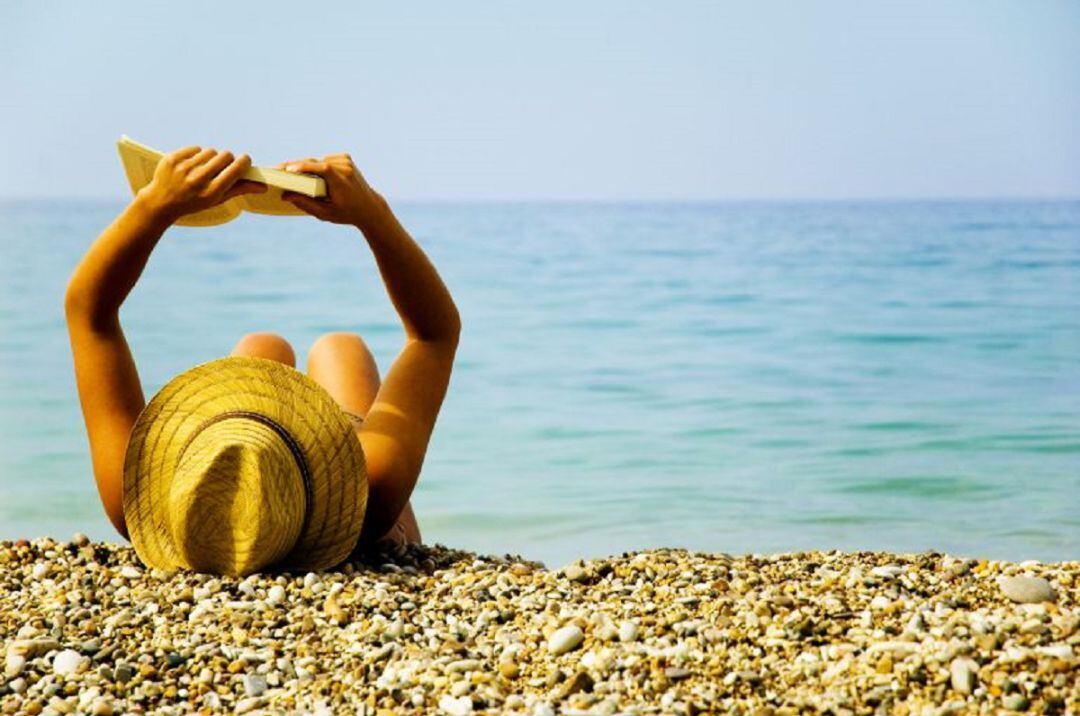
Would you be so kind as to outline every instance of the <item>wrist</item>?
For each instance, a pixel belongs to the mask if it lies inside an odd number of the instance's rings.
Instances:
[[[393,217],[393,213],[385,199],[375,190],[367,187],[367,195],[362,202],[358,202],[358,206],[351,223],[365,234],[387,220]]]
[[[146,188],[142,188],[135,196],[129,209],[151,224],[167,227],[177,218],[170,210],[169,205],[151,192]]]

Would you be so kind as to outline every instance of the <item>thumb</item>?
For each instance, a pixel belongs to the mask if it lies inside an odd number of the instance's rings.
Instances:
[[[329,215],[328,211],[328,207],[325,202],[305,196],[305,195],[287,191],[282,193],[282,198],[306,213],[322,220],[328,220]]]

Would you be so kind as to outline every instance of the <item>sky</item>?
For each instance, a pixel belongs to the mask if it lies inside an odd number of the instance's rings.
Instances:
[[[390,198],[413,200],[550,200],[571,201],[1079,197],[1080,188],[1080,3],[1024,0],[713,2],[672,1],[416,2],[55,2],[5,0],[0,9],[0,197],[120,198],[128,193],[114,144],[122,133],[164,151],[191,143],[251,153],[257,164],[340,151],[350,152],[372,184]]]

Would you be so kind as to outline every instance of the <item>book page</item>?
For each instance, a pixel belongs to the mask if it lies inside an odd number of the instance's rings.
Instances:
[[[186,226],[211,226],[225,223],[235,218],[242,212],[238,204],[239,198],[236,198],[214,207],[182,216],[174,222],[175,225]]]
[[[261,194],[251,194],[238,197],[234,201],[239,202],[243,209],[255,213],[270,215],[282,215],[301,216],[307,214],[282,198],[282,190],[268,185],[266,192]]]

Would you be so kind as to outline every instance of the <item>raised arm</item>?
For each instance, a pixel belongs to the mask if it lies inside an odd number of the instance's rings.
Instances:
[[[159,163],[152,181],[96,240],[76,268],[68,284],[64,304],[72,348],[77,387],[88,436],[95,479],[106,514],[122,536],[128,537],[123,512],[123,461],[131,429],[145,402],[137,370],[119,321],[119,309],[141,275],[154,247],[170,224],[184,214],[208,208],[239,194],[266,191],[264,186],[237,180],[251,164],[247,155],[235,158],[229,153],[190,147],[169,154]]]
[[[431,262],[394,216],[386,201],[368,185],[348,155],[342,154],[284,165],[288,170],[319,174],[327,181],[328,197],[318,200],[290,193],[284,197],[310,214],[327,221],[355,226],[361,230],[374,256],[390,298],[405,326],[406,344],[383,379],[381,386],[359,432],[368,468],[369,505],[361,539],[375,539],[386,533],[393,525],[416,485],[434,424],[445,395],[458,342],[461,324],[458,311],[447,289]]]

